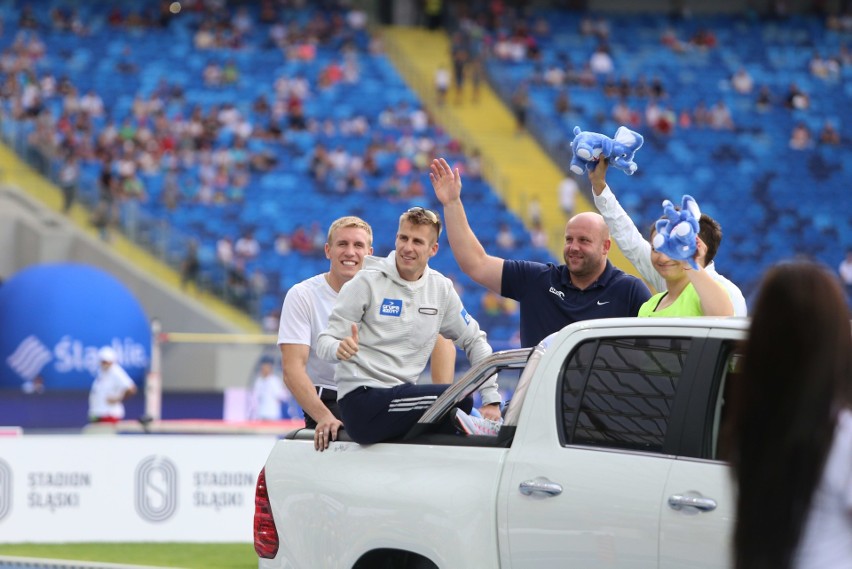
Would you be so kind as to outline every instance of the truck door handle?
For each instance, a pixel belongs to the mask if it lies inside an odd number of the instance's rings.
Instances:
[[[562,493],[563,488],[560,484],[551,481],[543,477],[538,477],[534,479],[521,482],[519,486],[519,489],[521,493],[527,496],[537,493],[545,494],[548,496],[556,496]]]
[[[667,502],[672,509],[679,511],[686,507],[690,507],[695,508],[701,511],[707,512],[715,510],[717,506],[717,502],[710,498],[705,498],[700,496],[676,494],[669,497]]]

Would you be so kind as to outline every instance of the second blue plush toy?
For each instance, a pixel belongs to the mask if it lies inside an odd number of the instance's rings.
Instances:
[[[618,129],[614,139],[598,133],[581,130],[578,125],[573,130],[575,137],[572,143],[573,157],[569,167],[572,172],[578,175],[583,174],[586,170],[593,171],[597,163],[602,156],[609,159],[610,164],[631,176],[639,167],[634,161],[635,154],[644,143],[644,139],[642,135],[623,126]]]
[[[681,209],[677,210],[670,200],[663,200],[663,207],[664,217],[658,220],[655,225],[656,233],[652,241],[654,249],[673,259],[688,262],[695,269],[699,269],[695,260],[695,254],[697,246],[697,236],[700,230],[699,221],[701,213],[697,203],[690,195],[683,195]]]

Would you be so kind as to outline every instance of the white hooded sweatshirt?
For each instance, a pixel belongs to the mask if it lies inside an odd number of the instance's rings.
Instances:
[[[347,361],[340,361],[335,373],[339,400],[358,387],[390,388],[406,382],[415,384],[426,365],[439,333],[464,350],[472,366],[491,355],[492,350],[476,320],[467,313],[450,280],[427,266],[421,278],[413,282],[402,279],[396,269],[395,252],[391,252],[386,258],[367,256],[361,271],[342,287],[329,319],[328,328],[317,338],[317,355],[327,361],[337,361],[336,354],[340,340],[351,335],[351,324],[358,324],[359,352]],[[492,378],[480,388],[483,404],[500,402],[496,379]]]

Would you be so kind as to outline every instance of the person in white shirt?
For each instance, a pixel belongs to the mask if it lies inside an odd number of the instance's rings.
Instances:
[[[599,45],[589,58],[589,64],[592,71],[595,75],[606,76],[611,75],[614,71],[614,64],[613,60],[605,46]]]
[[[268,359],[263,359],[258,374],[254,381],[252,388],[252,411],[251,415],[252,419],[264,421],[276,421],[282,419],[282,403],[288,400],[290,395],[285,388],[283,379],[274,373],[272,361]]]
[[[435,73],[434,81],[436,93],[436,98],[438,106],[443,106],[446,100],[446,96],[450,86],[451,79],[449,70],[443,65],[438,67]]]
[[[650,242],[643,238],[630,217],[621,206],[606,181],[608,162],[605,158],[597,163],[595,170],[589,172],[596,207],[604,218],[610,230],[612,237],[626,257],[635,267],[644,280],[659,292],[666,290],[666,282],[654,267],[651,258],[652,246]],[[700,249],[705,253],[697,258],[696,262],[703,267],[709,276],[723,287],[730,298],[734,308],[734,316],[741,317],[747,316],[747,304],[741,291],[733,282],[716,272],[714,260],[719,244],[706,236],[717,231],[710,231],[711,226],[718,228],[718,223],[704,213],[699,222],[701,229],[698,236],[706,246]],[[717,234],[721,235],[720,227]]]
[[[569,174],[561,181],[558,187],[560,207],[567,218],[573,217],[575,209],[576,195],[579,190],[579,185],[575,178]]]
[[[124,401],[137,392],[136,385],[119,363],[117,363],[117,354],[111,347],[105,346],[98,351],[98,356],[100,363],[99,371],[90,390],[88,411],[90,422],[97,423],[116,423],[125,417]]]
[[[256,258],[260,252],[260,246],[258,241],[256,240],[252,231],[248,231],[237,240],[234,246],[234,252],[237,258],[246,261]]]

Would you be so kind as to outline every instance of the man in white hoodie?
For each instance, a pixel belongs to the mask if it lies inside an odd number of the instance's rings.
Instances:
[[[437,253],[441,224],[438,213],[417,206],[401,214],[395,249],[387,258],[366,257],[363,269],[341,288],[326,330],[318,336],[316,353],[325,361],[339,361],[335,374],[338,390],[338,402],[346,430],[353,440],[362,444],[372,444],[403,435],[415,424],[425,411],[449,386],[445,385],[416,385],[417,380],[425,366],[439,333],[464,350],[472,366],[489,356],[492,350],[478,324],[466,311],[450,280],[427,266],[429,259]],[[485,419],[498,420],[500,416],[500,397],[493,377],[480,389],[483,405],[479,411]],[[472,404],[469,398],[462,404],[462,411],[470,412]]]

